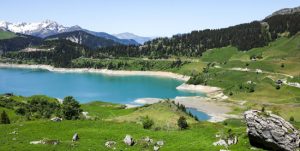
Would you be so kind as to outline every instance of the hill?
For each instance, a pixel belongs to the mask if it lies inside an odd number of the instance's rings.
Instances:
[[[78,44],[84,45],[91,48],[91,49],[95,49],[99,47],[104,47],[111,46],[120,45],[120,44],[112,40],[95,36],[86,32],[82,31],[75,31],[71,32],[67,32],[54,35],[44,38],[47,40],[58,40],[62,39],[71,41]]]

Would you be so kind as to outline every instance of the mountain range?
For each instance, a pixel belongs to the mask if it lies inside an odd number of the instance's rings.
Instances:
[[[146,41],[151,40],[151,38],[138,36],[130,33],[126,33],[126,36],[124,33],[115,35],[113,35],[103,32],[90,31],[90,30],[82,28],[81,27],[77,25],[69,27],[64,26],[54,21],[49,20],[45,20],[45,21],[33,23],[28,23],[24,22],[20,23],[12,23],[4,21],[0,21],[0,29],[13,32],[15,33],[19,33],[27,35],[36,36],[42,38],[46,38],[46,37],[58,34],[76,31],[83,31],[95,36],[102,38],[109,39],[107,40],[112,40],[117,43],[125,45],[137,45],[142,44]]]

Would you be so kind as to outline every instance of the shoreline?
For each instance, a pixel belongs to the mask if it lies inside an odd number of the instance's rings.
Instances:
[[[137,71],[117,70],[100,69],[88,68],[57,68],[50,65],[37,64],[33,65],[27,64],[16,64],[4,63],[0,63],[0,68],[13,68],[32,69],[40,69],[47,70],[52,72],[71,73],[96,73],[113,76],[149,76],[162,77],[175,79],[186,82],[187,81],[189,80],[190,76],[183,75],[175,73],[164,71]]]

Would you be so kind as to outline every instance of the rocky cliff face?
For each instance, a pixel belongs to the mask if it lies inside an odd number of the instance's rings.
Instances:
[[[300,5],[299,7],[291,8],[287,8],[279,10],[273,13],[271,13],[273,14],[265,18],[269,18],[273,16],[280,15],[284,15],[291,14],[295,13],[300,12]]]
[[[299,146],[300,141],[299,136],[300,138],[299,133],[290,123],[286,121],[282,118],[276,115],[263,112],[255,110],[245,111],[244,116],[246,121],[248,134],[251,145],[258,147],[259,147],[270,150],[280,151],[284,150],[285,151],[292,151],[296,150]]]

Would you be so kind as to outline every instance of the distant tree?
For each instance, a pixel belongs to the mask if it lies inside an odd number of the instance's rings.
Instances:
[[[154,121],[147,116],[142,119],[143,128],[145,129],[149,129],[154,125]]]
[[[72,96],[68,96],[64,98],[62,106],[62,113],[64,118],[68,120],[77,119],[79,119],[80,114],[82,111],[81,107],[80,109],[80,105]]]
[[[280,85],[276,85],[276,89],[279,90],[281,88]]]
[[[10,120],[6,112],[4,110],[1,114],[0,119],[0,124],[10,124]]]
[[[188,128],[188,124],[185,117],[183,116],[182,116],[178,119],[177,124],[178,126],[181,130],[186,129]]]
[[[281,67],[282,68],[286,67],[285,66],[282,62]]]

